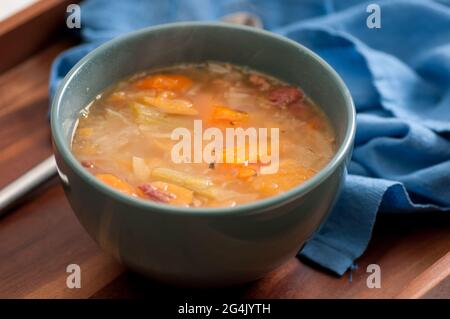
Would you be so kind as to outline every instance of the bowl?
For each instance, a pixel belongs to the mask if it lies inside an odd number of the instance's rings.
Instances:
[[[156,26],[130,33],[106,43],[91,52],[72,68],[61,84],[54,98],[51,111],[51,127],[58,172],[70,204],[78,219],[89,234],[104,250],[132,270],[163,282],[192,286],[218,286],[242,283],[260,278],[293,257],[328,215],[344,182],[347,164],[350,159],[355,130],[355,110],[348,90],[335,71],[317,55],[301,45],[281,36],[259,29],[228,24],[187,22]],[[81,166],[70,150],[71,140],[80,110],[106,88],[123,78],[140,71],[183,63],[200,63],[206,61],[221,61],[249,67],[301,87],[327,114],[336,132],[338,148],[336,154],[323,169],[305,183],[277,196],[231,208],[179,208],[133,198],[107,187]]]

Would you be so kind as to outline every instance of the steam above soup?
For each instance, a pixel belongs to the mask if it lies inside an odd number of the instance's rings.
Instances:
[[[334,131],[322,111],[297,87],[290,86],[277,79],[243,68],[227,64],[208,63],[196,65],[187,64],[136,75],[118,83],[101,94],[81,112],[72,143],[72,151],[81,164],[101,181],[120,192],[143,199],[165,204],[188,207],[230,207],[273,196],[286,191],[309,179],[327,164],[335,152],[335,142]]]

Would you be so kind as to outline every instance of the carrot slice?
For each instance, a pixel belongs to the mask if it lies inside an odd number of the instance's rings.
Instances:
[[[152,182],[151,185],[164,192],[168,192],[170,194],[174,194],[170,198],[169,202],[172,204],[179,205],[188,205],[192,203],[193,199],[193,191],[190,190],[186,188],[174,184],[158,181],[154,182]]]
[[[231,161],[227,161],[227,152],[231,152],[231,149],[223,148],[223,154],[222,159],[224,163],[233,164],[243,164],[246,162],[252,163],[257,162],[263,162],[263,154],[261,154],[257,148],[253,153],[247,144],[244,149],[243,147],[234,146],[233,151],[234,156]],[[266,152],[268,156],[271,154],[271,147],[268,143],[266,147]]]
[[[256,190],[264,194],[269,195],[273,195],[287,190],[305,181],[313,176],[316,172],[312,169],[304,166],[294,161],[287,161],[283,163],[280,163],[280,167],[278,172],[274,174],[259,175],[253,180],[252,185]]]
[[[251,177],[256,176],[257,173],[255,169],[247,167],[241,167],[238,172],[238,178],[239,178],[243,180],[247,180]]]
[[[247,120],[248,118],[248,113],[241,111],[232,109],[228,107],[217,105],[219,106],[215,106],[212,115],[212,119],[215,120],[224,120],[234,122],[243,122]]]
[[[153,89],[162,90],[183,91],[187,89],[192,85],[193,81],[189,77],[182,75],[158,74],[160,75],[151,75],[144,78],[136,82],[135,86],[140,89]]]
[[[111,174],[96,174],[95,176],[100,180],[109,186],[123,193],[133,196],[137,197],[141,197],[138,191],[135,190],[134,187],[129,184],[116,176]]]
[[[258,160],[259,158],[257,153],[254,153],[250,154],[250,151],[248,147],[244,148],[241,148],[236,146],[232,149],[233,153],[233,158],[229,158],[232,160],[228,161],[227,155],[227,151],[231,153],[231,149],[224,148],[223,152],[223,163],[234,164],[243,164],[247,161],[254,159]]]

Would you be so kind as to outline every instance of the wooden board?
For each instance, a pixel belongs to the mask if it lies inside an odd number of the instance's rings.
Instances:
[[[450,218],[442,214],[430,213],[418,215],[381,216],[377,222],[372,240],[367,251],[357,262],[359,268],[353,272],[351,282],[348,274],[340,278],[306,264],[293,257],[290,261],[260,281],[237,287],[213,290],[188,290],[164,286],[127,271],[110,257],[104,254],[79,224],[69,206],[58,181],[54,178],[29,196],[17,207],[0,219],[0,298],[127,298],[153,296],[172,296],[176,294],[184,296],[201,295],[232,296],[252,298],[392,298],[396,297],[415,298],[450,298],[449,270],[450,230]],[[0,187],[5,185],[51,154],[50,132],[47,114],[48,104],[48,76],[51,63],[58,53],[74,44],[72,40],[59,38],[21,63],[0,74]],[[68,289],[66,285],[66,266],[73,263],[80,264],[82,273],[81,289]],[[378,264],[381,268],[381,288],[368,288],[366,282],[368,275],[366,268],[368,264]]]
[[[64,16],[67,5],[71,3],[76,3],[79,1],[65,0],[46,0],[44,1],[39,1],[14,15],[6,19],[0,23],[0,73],[12,67],[40,49],[53,40],[65,30],[64,21]]]

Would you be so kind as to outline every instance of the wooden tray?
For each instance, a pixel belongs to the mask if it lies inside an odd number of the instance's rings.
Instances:
[[[102,252],[77,221],[66,200],[56,177],[29,196],[21,204],[0,220],[0,298],[127,298],[153,296],[164,297],[176,294],[184,296],[201,295],[232,296],[254,298],[450,298],[450,217],[434,213],[406,216],[381,216],[377,222],[372,240],[366,253],[357,262],[359,268],[353,271],[351,282],[348,274],[340,278],[306,264],[293,257],[290,261],[260,281],[241,286],[213,291],[177,289],[158,284],[127,271],[120,265]],[[76,44],[75,40],[64,35],[64,12],[69,1],[49,0],[41,1],[22,12],[0,23],[0,187],[4,186],[52,153],[47,113],[48,105],[48,76],[51,63],[58,53]],[[69,290],[66,285],[66,266],[73,263],[80,264],[82,273],[82,288]],[[368,264],[378,264],[381,268],[381,288],[367,288],[366,281],[369,275],[366,270]]]

